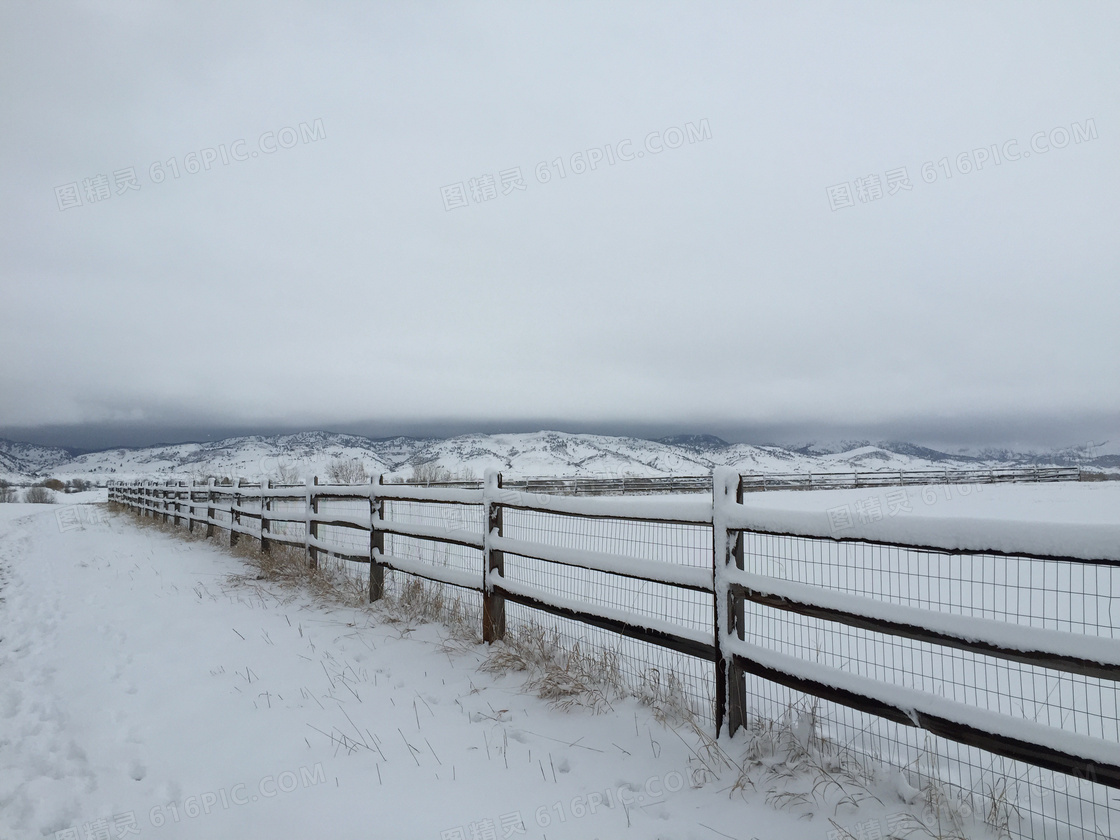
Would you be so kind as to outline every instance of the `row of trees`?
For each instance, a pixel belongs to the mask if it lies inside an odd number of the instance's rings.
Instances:
[[[325,478],[328,483],[339,485],[355,485],[367,483],[371,480],[371,476],[364,462],[358,458],[345,459],[337,457],[328,464]],[[477,479],[474,471],[468,467],[453,472],[433,461],[413,466],[412,475],[406,480],[410,483],[427,485],[434,483],[452,481],[472,481]],[[281,464],[271,477],[275,483],[288,485],[303,483],[304,477],[294,465]],[[399,477],[392,479],[393,483],[405,483],[406,479]]]
[[[434,461],[415,465],[408,483],[428,485],[434,483],[453,481],[472,481],[477,479],[474,472],[469,466],[453,472]],[[361,459],[336,459],[328,465],[327,478],[331,484],[352,485],[367,483],[371,479]],[[398,477],[393,479],[393,483],[405,483],[405,479]]]
[[[407,479],[400,477],[392,478],[393,483],[409,483],[426,485],[434,483],[453,481],[473,481],[478,479],[472,468],[466,467],[453,472],[433,461],[412,466],[412,475]],[[324,478],[327,483],[338,485],[356,485],[368,483],[372,477],[364,462],[358,458],[336,458],[327,465]],[[293,485],[303,483],[306,477],[295,464],[281,464],[269,477],[275,485]],[[194,480],[203,485],[212,478],[219,486],[232,484],[233,477],[199,473]]]
[[[65,483],[57,479],[51,478],[36,482],[23,492],[23,501],[29,503],[46,504],[55,503],[54,492],[81,492],[93,488],[92,482],[80,479],[72,479]],[[6,480],[0,479],[0,503],[14,503],[20,500],[19,488]]]

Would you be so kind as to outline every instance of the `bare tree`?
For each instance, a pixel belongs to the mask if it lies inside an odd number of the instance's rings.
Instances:
[[[0,479],[0,503],[12,503],[18,501],[18,490],[14,487],[6,480]]]
[[[336,458],[328,466],[327,473],[330,483],[335,484],[349,485],[369,482],[369,476],[362,461],[357,458],[347,459]]]
[[[302,478],[299,470],[293,464],[279,463],[277,469],[274,473],[276,483],[283,485],[290,485],[302,483]]]
[[[430,461],[425,463],[414,465],[410,483],[422,484],[426,485],[437,482],[449,481],[452,477],[450,471],[440,465],[435,461]]]
[[[35,504],[53,504],[55,501],[54,497],[49,488],[41,484],[37,484],[25,490],[24,499],[25,502]]]

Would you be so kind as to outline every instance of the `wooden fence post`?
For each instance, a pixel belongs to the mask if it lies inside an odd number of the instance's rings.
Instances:
[[[194,512],[195,488],[196,482],[193,475],[188,484],[187,502],[188,533],[193,533],[195,520]]]
[[[491,580],[491,574],[496,571],[500,575],[504,573],[504,553],[491,547],[491,539],[493,535],[501,536],[503,525],[503,510],[499,497],[499,492],[502,486],[502,476],[498,471],[487,470],[484,480],[484,568],[485,572],[483,596],[483,641],[489,643],[501,640],[505,637],[506,624],[504,596],[494,592]]]
[[[729,733],[733,736],[738,729],[746,725],[746,715],[745,674],[732,658],[728,671],[728,717]],[[729,630],[734,630],[741,641],[745,638],[745,598],[740,594],[734,594],[729,609],[729,618],[734,624]],[[744,537],[742,531],[736,531],[730,547],[733,560],[737,569],[745,570]],[[741,506],[744,500],[742,480],[740,475],[735,475],[736,505]]]
[[[311,539],[317,540],[319,535],[319,525],[315,518],[319,511],[319,497],[313,492],[313,487],[319,484],[318,477],[314,476],[312,484],[308,485],[307,496],[307,522],[306,529],[309,558],[309,568],[314,569],[318,567],[318,559],[319,553],[317,547],[312,544]]]
[[[384,597],[384,567],[378,562],[384,553],[384,532],[379,529],[378,523],[385,519],[385,501],[378,495],[377,488],[383,486],[383,474],[379,474],[375,481],[371,480],[370,497],[370,573],[369,598],[370,604]]]
[[[240,523],[240,515],[237,509],[240,504],[240,496],[239,489],[241,485],[241,478],[239,477],[232,482],[231,490],[230,515],[229,542],[229,546],[232,547],[238,543],[240,535],[236,528]]]
[[[266,494],[271,487],[271,480],[262,476],[260,487],[261,494],[260,501],[260,551],[265,554],[270,553],[271,549],[270,542],[267,537],[270,530],[270,521],[266,516],[266,512],[271,508],[271,500],[266,498]]]
[[[207,481],[207,517],[206,538],[211,538],[214,534],[215,527],[214,522],[216,517],[215,502],[215,479],[211,476]]]
[[[731,529],[725,513],[734,492],[734,504],[741,505],[743,501],[743,479],[734,469],[718,468],[713,474],[713,580],[715,596],[715,639],[718,659],[716,665],[716,730],[718,735],[726,718],[729,735],[733,736],[747,721],[745,673],[723,649],[724,632],[737,635],[740,640],[745,638],[745,599],[727,582],[726,569],[733,561],[738,569],[743,569],[745,564],[743,536],[741,531]]]

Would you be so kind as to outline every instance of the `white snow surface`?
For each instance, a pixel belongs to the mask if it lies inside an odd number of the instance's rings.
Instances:
[[[694,742],[686,731],[670,731],[635,701],[619,701],[606,714],[557,710],[520,690],[522,676],[479,673],[480,646],[443,646],[444,629],[388,624],[377,609],[318,602],[305,595],[251,579],[235,585],[228,576],[248,569],[223,549],[136,527],[126,516],[99,518],[92,508],[64,528],[55,507],[11,504],[0,508],[0,838],[79,836],[136,827],[139,838],[440,838],[492,828],[501,838],[503,820],[518,814],[528,838],[757,838],[761,840],[820,840],[829,829],[830,806],[809,819],[764,805],[764,793],[730,794],[734,770],[694,788]],[[906,809],[892,783],[878,793],[883,801],[840,816],[846,826]],[[740,741],[723,744],[734,755]]]

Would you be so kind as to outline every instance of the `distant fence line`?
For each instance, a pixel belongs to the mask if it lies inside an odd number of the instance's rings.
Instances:
[[[1045,483],[1052,482],[1081,481],[1082,475],[1080,467],[1018,467],[999,469],[936,469],[839,473],[790,473],[780,474],[752,473],[743,475],[744,491],[787,489],[807,490],[943,484]]]
[[[267,553],[275,542],[302,547],[314,567],[327,555],[367,566],[370,602],[384,597],[387,571],[479,594],[483,640],[494,643],[505,636],[510,605],[709,663],[714,729],[733,734],[764,708],[779,716],[809,701],[812,722],[831,731],[833,742],[854,745],[911,774],[922,774],[923,741],[905,733],[923,730],[959,750],[941,758],[966,792],[994,773],[1031,779],[1043,769],[1065,775],[1060,797],[1056,779],[1014,805],[1044,827],[1041,836],[1076,837],[1095,825],[1115,838],[1120,820],[1108,789],[1120,789],[1120,646],[1112,616],[1112,602],[1120,597],[1120,558],[1081,559],[1032,553],[1029,546],[960,545],[959,535],[930,540],[927,527],[921,545],[775,530],[767,512],[744,503],[754,477],[719,469],[707,498],[577,498],[549,493],[526,480],[519,490],[489,471],[480,488],[397,484],[273,486],[269,483],[112,483],[109,500],[166,521],[228,532],[231,545],[247,534]],[[984,471],[990,481],[1056,480],[1057,471],[1032,469],[1008,478],[1007,471]],[[892,485],[918,474],[894,472]]]
[[[1013,468],[893,470],[846,472],[742,473],[744,491],[779,490],[809,490],[940,484],[988,484],[1081,481],[1083,476],[1080,467],[1013,467]],[[698,475],[587,477],[528,477],[506,479],[504,486],[529,492],[559,495],[599,495],[712,492],[712,475]],[[412,486],[481,487],[482,481],[403,482]]]

